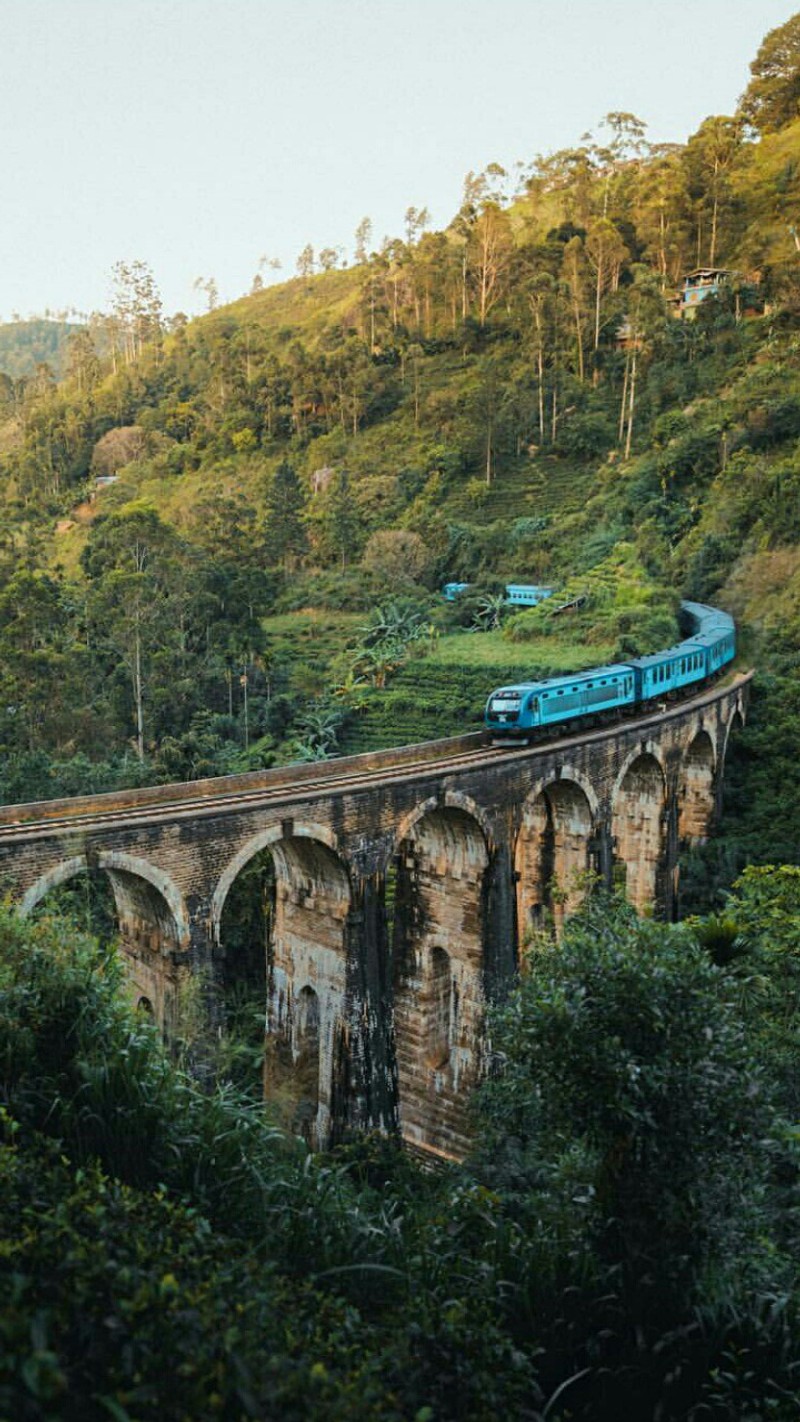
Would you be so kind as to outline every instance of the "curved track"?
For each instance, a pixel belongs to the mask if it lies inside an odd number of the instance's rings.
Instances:
[[[197,783],[198,793],[192,794],[189,785],[172,785],[136,792],[76,798],[73,810],[67,801],[48,801],[0,807],[0,843],[22,839],[44,838],[60,833],[102,829],[116,825],[137,826],[234,813],[246,808],[265,809],[373,788],[377,782],[384,785],[477,769],[497,761],[516,761],[613,737],[621,731],[644,730],[699,709],[752,679],[749,671],[661,709],[633,717],[621,717],[597,729],[538,739],[534,744],[491,746],[484,731],[450,741],[430,742],[377,755],[349,757],[339,762],[324,762],[324,773],[314,777],[303,764],[303,774],[292,780],[289,767],[255,774],[259,783],[241,786],[240,777],[226,777]],[[434,754],[438,743],[442,754]]]

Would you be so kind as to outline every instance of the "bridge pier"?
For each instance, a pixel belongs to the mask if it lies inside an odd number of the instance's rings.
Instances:
[[[518,941],[516,877],[512,864],[510,843],[505,838],[492,846],[486,878],[484,921],[484,975],[486,996],[491,1001],[501,1001],[512,985],[518,966]]]
[[[353,880],[354,909],[350,918],[348,938],[348,1014],[351,1030],[351,1095],[344,1118],[348,1127],[356,1131],[369,1129],[392,1133],[397,1129],[397,1082],[392,1030],[392,974],[389,925],[387,921],[385,872],[378,870]]]

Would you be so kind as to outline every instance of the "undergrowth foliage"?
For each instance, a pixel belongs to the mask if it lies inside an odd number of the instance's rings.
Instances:
[[[477,1097],[475,1158],[463,1166],[427,1176],[388,1139],[370,1136],[317,1159],[267,1122],[262,1107],[227,1085],[202,1092],[164,1057],[151,1026],[132,1013],[123,997],[117,961],[58,919],[25,924],[6,911],[0,922],[0,1416],[25,1419],[321,1417],[496,1419],[739,1418],[743,1398],[755,1416],[794,1416],[798,1162],[785,1069],[796,1016],[782,985],[797,949],[797,891],[782,870],[743,883],[728,924],[673,928],[638,922],[624,907],[592,899],[557,946],[538,945],[521,983],[491,1020],[495,1069]]]

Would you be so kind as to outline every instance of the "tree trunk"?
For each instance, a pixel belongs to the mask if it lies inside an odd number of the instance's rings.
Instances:
[[[622,445],[625,429],[626,405],[628,393],[628,389],[630,365],[630,347],[626,348],[624,372],[623,389],[621,401],[618,429],[618,444]]]
[[[137,732],[137,751],[140,762],[144,762],[143,697],[141,661],[141,641],[139,624],[137,618],[134,637],[134,666],[133,685],[136,710]]]
[[[712,219],[710,243],[709,254],[709,266],[713,266],[715,260],[717,240],[718,206],[718,197],[715,189],[712,213]]]
[[[538,393],[538,403],[539,425],[540,443],[544,446],[545,438],[545,406],[543,353],[540,344],[538,352],[538,380],[539,384]]]
[[[603,271],[603,252],[601,243],[598,249],[598,257],[595,298],[595,320],[594,343],[594,350],[597,351],[599,347],[600,319],[602,283]]]
[[[578,362],[578,372],[579,380],[582,382],[584,378],[584,362],[582,338],[580,323],[580,309],[577,296],[573,295],[573,307],[576,331],[576,339]]]
[[[659,254],[659,262],[664,283],[666,285],[667,273],[666,246],[666,235],[664,214],[664,210],[662,206],[659,216],[659,235],[660,239]]]
[[[634,346],[631,367],[629,413],[625,453],[626,460],[630,455],[635,405],[635,396],[637,365],[637,352],[635,344]]]

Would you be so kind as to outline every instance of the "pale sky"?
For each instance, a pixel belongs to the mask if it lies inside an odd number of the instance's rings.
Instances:
[[[749,78],[748,66],[766,32],[795,13],[789,0],[483,0],[0,0],[0,318],[70,306],[87,311],[109,305],[111,267],[117,259],[149,261],[169,312],[200,310],[194,278],[214,276],[224,301],[248,291],[260,255],[279,258],[288,277],[303,246],[343,246],[351,257],[354,229],[363,215],[371,216],[376,247],[383,235],[401,236],[407,206],[428,206],[435,226],[445,226],[459,205],[464,175],[495,160],[507,166],[575,142],[609,110],[630,110],[646,121],[651,141],[684,140],[708,113],[730,113]]]

